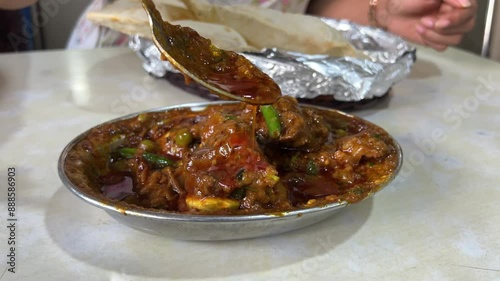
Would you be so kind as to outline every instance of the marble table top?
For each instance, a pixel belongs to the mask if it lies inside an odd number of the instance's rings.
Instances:
[[[91,50],[49,51],[0,55],[0,160],[1,166],[0,219],[3,225],[0,229],[0,263],[4,268],[0,280],[248,280],[420,280],[500,280],[500,113],[500,64],[454,49],[439,53],[423,48],[417,50],[418,59],[410,75],[394,87],[388,99],[368,108],[351,112],[383,127],[398,140],[404,150],[404,165],[398,178],[389,186],[370,199],[346,208],[328,220],[300,230],[275,236],[239,241],[213,242],[192,242],[172,240],[143,233],[119,224],[103,211],[91,206],[74,196],[62,185],[57,172],[57,160],[63,147],[82,131],[112,118],[149,108],[204,100],[198,96],[186,93],[163,80],[156,80],[145,73],[138,58],[131,50],[122,48]],[[8,207],[8,184],[9,168],[14,168],[16,181],[15,246],[15,273],[8,271],[11,252]]]

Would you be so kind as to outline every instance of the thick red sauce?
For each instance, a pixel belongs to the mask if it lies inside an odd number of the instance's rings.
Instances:
[[[392,138],[382,129],[360,119],[343,115],[334,111],[300,107],[296,99],[281,96],[279,88],[271,79],[243,57],[234,52],[221,50],[193,30],[164,22],[150,0],[144,0],[146,9],[151,10],[157,44],[177,62],[200,79],[230,92],[236,97],[248,99],[250,104],[272,104],[273,111],[267,111],[269,107],[256,107],[246,103],[214,105],[198,112],[187,109],[170,110],[166,112],[142,114],[134,118],[102,125],[94,129],[69,152],[66,168],[70,180],[107,199],[143,207],[185,213],[210,214],[245,214],[274,213],[322,205],[333,202],[358,202],[385,185],[393,176],[399,164],[398,148]],[[265,117],[272,114],[272,122]]]
[[[382,129],[356,118],[347,117],[332,111],[311,110],[306,113],[304,109],[284,106],[287,102],[274,104],[282,117],[291,111],[295,114],[325,125],[306,135],[299,131],[309,129],[314,126],[303,122],[287,123],[279,139],[270,138],[265,134],[266,126],[257,112],[251,106],[243,104],[229,104],[209,107],[199,112],[183,109],[159,113],[142,114],[138,117],[97,127],[71,151],[66,164],[68,171],[79,171],[84,174],[93,191],[113,200],[144,207],[186,213],[211,214],[240,214],[273,213],[343,201],[354,203],[359,201],[376,191],[391,179],[398,165],[398,150],[392,138]],[[320,138],[319,144],[298,139],[309,137]],[[135,149],[132,155],[122,153],[124,149]],[[186,131],[191,135],[186,143]],[[164,162],[154,163],[157,158]]]
[[[235,52],[220,49],[213,45],[210,40],[202,37],[194,30],[190,28],[171,24],[162,20],[161,16],[154,6],[153,2],[148,0],[145,6],[152,14],[152,18],[155,25],[153,32],[155,36],[155,42],[160,50],[166,50],[165,58],[169,56],[177,63],[183,67],[189,72],[203,81],[217,88],[225,90],[231,94],[236,98],[252,104],[273,104],[281,95],[281,91],[278,85],[266,74],[261,71],[247,59]]]

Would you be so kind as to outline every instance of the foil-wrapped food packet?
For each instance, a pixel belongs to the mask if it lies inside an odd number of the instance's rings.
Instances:
[[[346,39],[363,55],[356,57],[333,57],[326,55],[313,55],[283,51],[276,49],[265,49],[258,52],[242,52],[244,56],[272,78],[280,86],[282,93],[296,98],[303,102],[314,103],[319,103],[324,106],[338,107],[343,104],[351,105],[381,98],[387,95],[392,86],[403,79],[409,74],[416,59],[416,49],[400,37],[377,28],[359,25],[346,20],[322,19],[325,23],[341,32]],[[169,62],[160,60],[160,53],[152,41],[134,35],[130,40],[129,45],[143,61],[143,68],[152,75],[159,78],[166,77],[177,85],[183,87],[183,77]],[[194,92],[210,99],[217,98],[199,86],[184,86]]]

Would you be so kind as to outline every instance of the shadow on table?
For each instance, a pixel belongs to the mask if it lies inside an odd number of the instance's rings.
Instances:
[[[407,78],[408,79],[426,79],[428,78],[441,76],[441,71],[438,66],[434,63],[430,61],[419,59],[417,59],[417,60],[413,67],[411,72]]]
[[[368,107],[360,108],[353,108],[345,110],[344,111],[349,114],[357,116],[362,118],[366,118],[373,114],[378,113],[376,112],[382,111],[388,108],[392,98],[393,98],[394,94],[394,90],[392,89],[391,89],[388,94],[387,94],[381,99],[376,102],[375,102]]]
[[[239,275],[254,272],[268,271],[280,267],[294,265],[295,274],[302,275],[316,271],[328,265],[328,255],[334,255],[336,247],[354,235],[367,220],[373,207],[373,199],[368,199],[361,203],[349,206],[331,218],[306,228],[275,236],[244,240],[213,242],[194,242],[173,240],[144,233],[133,230],[115,221],[102,210],[87,204],[74,196],[65,187],[60,187],[52,198],[47,211],[45,223],[50,236],[59,247],[75,259],[91,265],[121,274],[149,277],[190,278],[214,278]]]

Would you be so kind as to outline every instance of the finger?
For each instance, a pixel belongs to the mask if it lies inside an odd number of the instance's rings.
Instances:
[[[460,28],[464,31],[470,31],[474,25],[470,26],[470,21],[475,18],[475,11],[472,9],[454,9],[453,11],[446,13],[438,15],[436,19],[435,26],[437,30],[453,29]],[[469,24],[469,26],[466,25]]]
[[[450,12],[456,9],[456,7],[453,7],[453,6],[446,3],[444,3],[440,6],[438,14],[445,14]]]
[[[445,51],[448,47],[447,45],[443,45],[437,44],[426,42],[426,46],[430,47],[437,51],[441,52]]]
[[[469,31],[473,28],[475,20],[470,20],[475,18],[475,10],[471,9],[461,9],[453,8],[448,5],[443,4],[443,6],[440,10],[439,14],[435,16],[430,16],[424,17],[420,19],[420,24],[428,28],[434,28],[438,31],[442,31],[446,30],[448,33],[465,32]]]
[[[441,4],[436,14],[432,15],[428,15],[420,19],[420,24],[428,28],[434,28],[434,26],[437,20],[438,20],[438,16],[441,15],[449,13],[456,9],[452,6],[448,4],[444,3],[442,4]]]
[[[429,47],[441,52],[447,49],[448,46],[447,45],[437,44],[430,42],[426,40],[419,34],[420,37],[418,41],[425,46]],[[420,27],[423,28],[425,27]]]
[[[474,28],[475,24],[475,17],[472,17],[466,22],[462,24],[457,26],[453,26],[451,25],[447,27],[442,28],[440,23],[441,19],[437,20],[435,26],[435,31],[441,34],[446,35],[461,34],[466,33],[470,31]]]
[[[471,7],[474,3],[472,1],[468,0],[444,0],[443,2],[452,6],[452,7],[459,8],[467,8]]]
[[[451,45],[458,45],[461,41],[463,37],[463,35],[461,34],[445,35],[435,32],[437,31],[420,26],[417,25],[416,28],[417,33],[419,33],[423,41],[429,43],[429,44],[442,45],[450,46]]]

